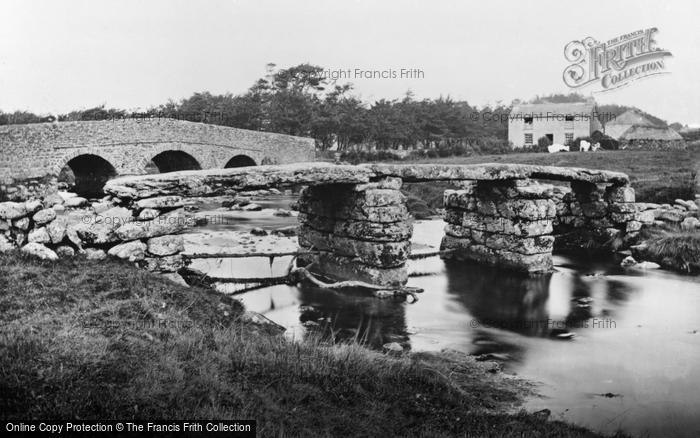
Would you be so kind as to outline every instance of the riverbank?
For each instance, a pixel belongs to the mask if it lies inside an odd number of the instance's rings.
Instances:
[[[596,436],[585,429],[547,419],[547,414],[509,414],[531,390],[528,383],[499,373],[493,363],[479,362],[458,354],[407,354],[397,357],[370,351],[358,345],[328,345],[320,340],[291,343],[273,328],[250,321],[239,302],[210,290],[181,286],[117,260],[90,261],[81,256],[50,263],[14,252],[0,255],[0,366],[3,370],[0,386],[0,411],[4,420],[81,418],[85,419],[124,418],[149,420],[155,418],[257,418],[259,436],[448,436],[468,433],[476,435]]]
[[[656,227],[643,230],[639,244],[632,247],[632,254],[636,259],[654,262],[667,269],[688,274],[700,274],[700,230],[696,229],[689,230],[667,227]]]

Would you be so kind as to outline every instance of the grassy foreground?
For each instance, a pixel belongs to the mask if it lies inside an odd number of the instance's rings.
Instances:
[[[587,430],[531,414],[506,414],[530,389],[526,383],[494,372],[493,364],[476,362],[467,356],[415,354],[393,357],[364,349],[358,345],[329,345],[317,340],[293,343],[269,330],[242,321],[239,302],[205,289],[183,287],[119,261],[93,262],[80,257],[54,262],[41,261],[16,253],[0,254],[0,414],[2,420],[101,419],[257,419],[259,436],[498,436],[596,436]]]

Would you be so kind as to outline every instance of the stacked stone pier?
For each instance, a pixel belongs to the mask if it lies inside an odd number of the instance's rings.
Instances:
[[[543,273],[552,270],[552,252],[556,242],[565,239],[573,232],[602,236],[606,239],[632,236],[649,218],[634,198],[627,174],[597,170],[508,164],[456,165],[401,165],[379,164],[353,166],[322,163],[298,163],[240,168],[183,171],[160,174],[123,177],[111,180],[104,187],[107,205],[100,218],[65,228],[65,233],[52,237],[43,214],[34,213],[50,206],[48,199],[38,200],[30,208],[23,204],[24,214],[16,213],[16,203],[0,203],[0,249],[32,243],[56,248],[66,246],[78,251],[94,249],[134,261],[149,269],[164,272],[178,270],[182,265],[182,246],[177,234],[191,225],[183,206],[187,197],[235,197],[240,191],[303,186],[298,202],[300,262],[313,272],[335,280],[357,280],[388,287],[401,287],[408,279],[406,264],[411,248],[412,223],[401,187],[403,183],[450,181],[460,188],[444,193],[446,230],[442,243],[443,257],[487,264],[533,273]]]
[[[447,190],[444,195],[445,219],[447,223],[441,249],[455,251],[443,257],[467,259],[492,265],[497,265],[533,273],[549,272],[552,268],[552,253],[554,241],[552,220],[556,217],[556,205],[552,199],[553,187],[547,184],[540,184],[531,180],[507,180],[505,181],[477,181],[461,183],[462,190]]]
[[[377,182],[355,185],[338,185],[332,184],[305,188],[301,193],[298,205],[299,213],[299,243],[301,247],[319,253],[301,259],[302,263],[308,264],[310,271],[337,278],[350,278],[374,284],[400,286],[406,283],[408,275],[405,265],[410,251],[410,240],[412,233],[412,224],[404,195],[400,192],[401,180],[397,178],[386,178]]]

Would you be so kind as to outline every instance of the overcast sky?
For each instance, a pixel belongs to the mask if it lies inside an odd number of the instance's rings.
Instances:
[[[700,124],[700,4],[697,0],[671,1],[634,1],[588,0],[584,2],[554,1],[373,1],[149,0],[66,0],[60,1],[0,0],[0,110],[28,110],[40,113],[57,113],[100,105],[135,110],[186,97],[197,91],[242,93],[265,73],[265,65],[272,61],[282,68],[306,62],[332,69],[365,69],[376,70],[414,68],[423,70],[424,78],[352,80],[357,93],[365,100],[400,97],[409,89],[419,98],[446,95],[480,105],[557,92],[568,92],[561,74],[567,64],[562,51],[568,42],[590,36],[601,41],[640,29],[658,27],[657,45],[674,53],[666,67],[671,73],[634,82],[622,89],[593,95],[599,103],[631,104],[674,123]]]

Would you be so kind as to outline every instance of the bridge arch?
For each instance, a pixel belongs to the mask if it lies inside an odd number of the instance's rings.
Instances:
[[[256,166],[257,164],[254,159],[247,155],[240,154],[233,157],[225,164],[224,168],[232,168],[252,166]]]
[[[103,188],[107,181],[117,176],[118,173],[115,167],[105,158],[99,155],[91,153],[81,153],[69,158],[59,172],[59,182],[63,182],[68,184],[71,190],[81,196],[88,197],[98,197],[104,195]]]
[[[151,169],[159,173],[164,173],[185,170],[201,170],[202,166],[198,160],[190,154],[181,150],[165,150],[153,156],[150,160],[152,164]]]

